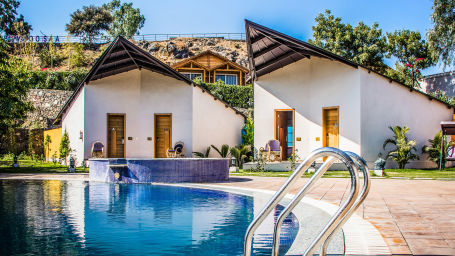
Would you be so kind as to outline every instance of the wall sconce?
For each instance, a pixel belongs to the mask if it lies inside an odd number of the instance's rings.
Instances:
[[[80,131],[80,135],[79,139],[82,140],[83,140],[83,131]]]

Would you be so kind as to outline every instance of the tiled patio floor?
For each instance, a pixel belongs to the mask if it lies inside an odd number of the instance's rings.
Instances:
[[[416,180],[373,179],[370,193],[364,205],[359,209],[357,214],[369,221],[379,230],[388,244],[391,252],[396,255],[455,255],[455,181]],[[346,196],[349,185],[348,179],[327,178],[319,180],[309,197],[337,204]],[[267,177],[233,177],[230,182],[216,184],[222,185],[260,189],[277,190],[287,178]],[[0,174],[0,178],[27,179],[79,179],[88,180],[87,175],[49,174],[40,174],[36,175],[30,174],[21,175],[11,174]],[[308,179],[300,179],[291,193],[295,193]]]
[[[369,221],[380,231],[389,247],[391,252],[395,255],[455,255],[455,181],[415,180],[373,179],[370,193],[367,199],[357,214]],[[342,179],[326,178],[319,181],[309,196],[312,198],[338,204],[347,193],[349,188],[349,179]],[[229,183],[223,183],[223,185],[261,189],[276,190],[281,186],[286,178],[254,177],[233,177]],[[303,186],[307,179],[301,179],[290,193],[296,193],[299,187]]]

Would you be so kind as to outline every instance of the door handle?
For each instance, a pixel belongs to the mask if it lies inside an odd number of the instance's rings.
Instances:
[[[122,144],[124,144],[124,139],[122,139]]]

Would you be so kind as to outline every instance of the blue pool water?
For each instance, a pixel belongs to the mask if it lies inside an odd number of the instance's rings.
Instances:
[[[113,184],[78,181],[38,181],[0,180],[0,255],[41,255],[45,254],[58,255],[234,255],[241,255],[245,231],[252,220],[255,202],[252,197],[218,191],[172,186],[162,186],[146,184]],[[281,256],[287,251],[298,231],[298,224],[294,217],[290,216],[283,227]],[[270,255],[271,233],[255,234],[254,255]]]

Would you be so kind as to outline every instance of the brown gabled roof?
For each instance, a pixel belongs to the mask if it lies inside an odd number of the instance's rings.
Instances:
[[[254,80],[261,76],[272,72],[278,69],[305,58],[310,58],[313,56],[337,61],[355,68],[363,68],[380,76],[389,80],[389,82],[394,82],[409,89],[424,95],[431,100],[435,100],[444,104],[449,108],[453,106],[433,96],[412,88],[400,82],[373,70],[367,67],[353,62],[345,58],[318,47],[308,43],[255,23],[245,19],[245,29],[248,55],[251,77]]]
[[[202,91],[207,93],[224,104],[234,110],[238,114],[246,118],[243,114],[227,103],[212,94],[200,85],[194,83],[189,79],[169,66],[164,63],[121,36],[118,36],[108,47],[98,59],[92,67],[86,76],[73,93],[58,114],[53,124],[60,122],[63,116],[81,89],[87,84],[92,81],[110,76],[135,69],[147,69],[182,81],[190,85],[199,87]]]
[[[179,62],[173,64],[173,65],[170,66],[175,69],[187,64],[188,63],[195,60],[195,59],[205,55],[210,54],[216,57],[221,59],[231,65],[243,71],[243,72],[247,73],[249,72],[248,68],[245,67],[236,63],[221,55],[210,50],[206,50],[198,54],[186,59]],[[199,66],[203,66],[204,68],[209,69],[209,67],[205,67],[205,66],[199,63],[198,64]]]

